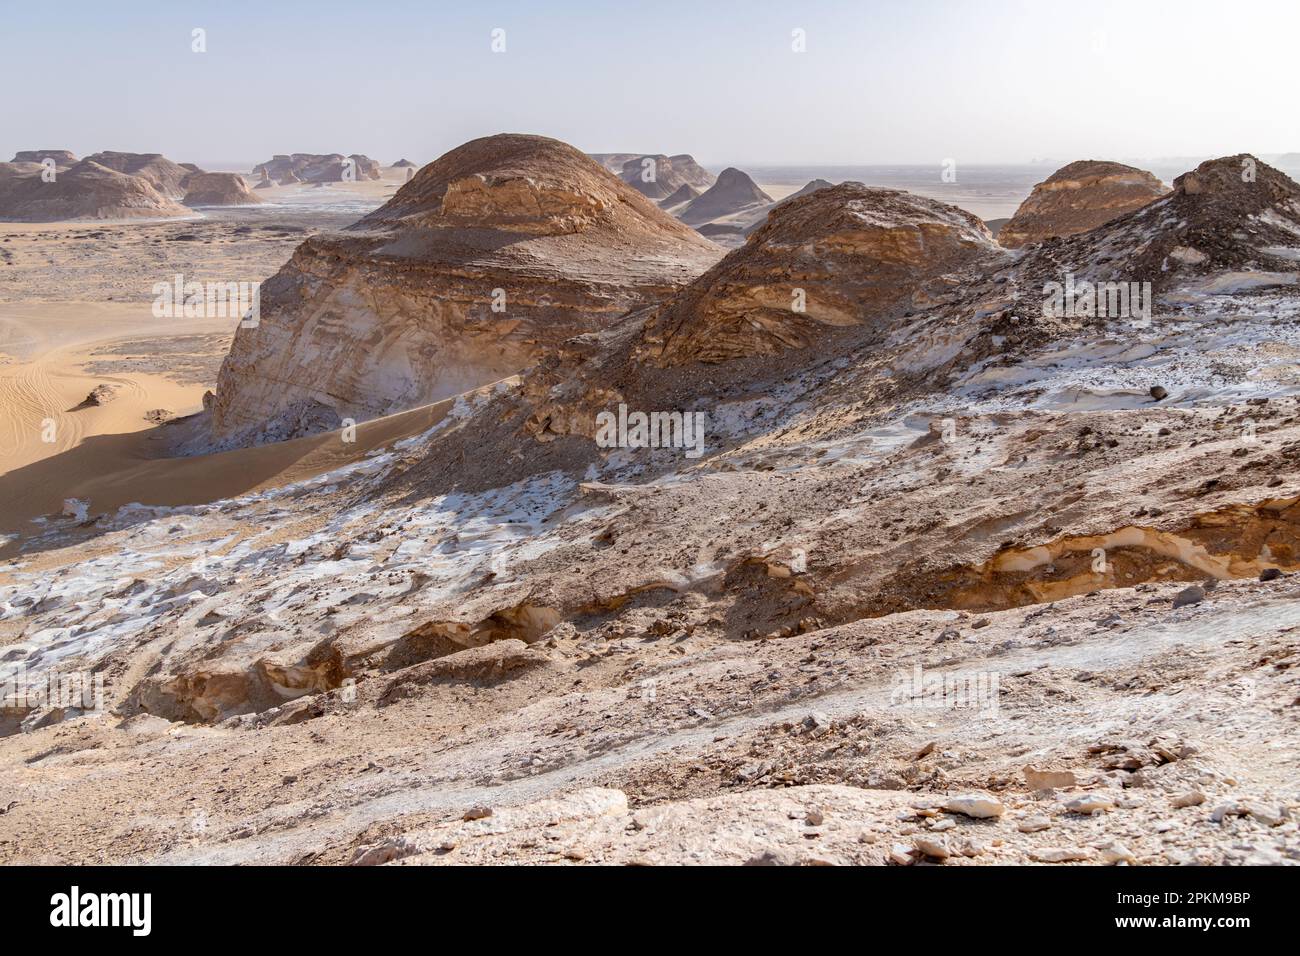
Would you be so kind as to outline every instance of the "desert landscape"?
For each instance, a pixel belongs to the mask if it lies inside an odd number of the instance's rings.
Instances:
[[[549,135],[485,129],[438,152],[279,152],[224,170],[155,152],[79,151],[24,141],[0,178],[0,863],[34,865],[459,865],[1247,866],[1300,864],[1300,154],[1234,151],[1149,170],[1110,150],[984,171],[958,194],[942,162],[848,179],[814,163],[782,176],[670,152],[601,152]],[[362,147],[344,123],[327,146]],[[695,147],[652,135],[626,146]]]

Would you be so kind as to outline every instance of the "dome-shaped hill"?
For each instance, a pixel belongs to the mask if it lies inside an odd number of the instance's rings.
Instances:
[[[706,270],[722,252],[570,145],[540,136],[502,134],[464,144],[422,168],[389,202],[340,234],[316,236],[299,247],[291,261],[262,286],[260,324],[239,330],[221,371],[213,414],[214,435],[231,440],[306,402],[325,405],[348,417],[368,418],[439,399],[514,373],[566,338],[609,326],[628,310],[658,301]]]

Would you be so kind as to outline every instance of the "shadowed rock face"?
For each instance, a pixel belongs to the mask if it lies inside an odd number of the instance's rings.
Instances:
[[[827,327],[859,325],[910,307],[921,284],[1000,252],[980,220],[955,207],[895,190],[871,188],[858,183],[844,183],[780,204],[747,243],[662,306],[647,324],[646,345],[661,363],[720,362],[744,356],[770,354],[811,344]]]
[[[142,178],[160,194],[170,199],[180,200],[185,195],[187,178],[200,170],[191,164],[186,166],[176,163],[157,153],[143,154],[109,151],[87,155],[86,160],[116,171]]]
[[[43,222],[79,219],[115,219],[190,215],[189,210],[161,194],[144,178],[119,172],[89,160],[84,160],[66,169],[59,169],[53,182],[46,182],[42,177],[43,167],[39,164],[0,164],[0,218],[16,221]]]
[[[187,190],[183,203],[188,206],[205,206],[259,204],[261,200],[249,188],[243,177],[233,173],[196,173],[187,180]]]
[[[1170,191],[1158,178],[1146,171],[1114,162],[1087,160],[1069,164],[1038,185],[999,232],[998,239],[1006,248],[1016,248],[1054,236],[1068,236],[1085,232],[1150,203]]]
[[[469,142],[423,168],[390,201],[343,233],[313,237],[298,248],[290,262],[262,286],[260,325],[239,330],[221,371],[213,412],[213,435],[222,441],[260,427],[284,409],[306,401],[331,406],[342,416],[364,419],[447,397],[516,372],[568,337],[608,326],[630,309],[658,301],[702,273],[720,255],[718,248],[671,218],[571,146],[538,136],[500,135]]]

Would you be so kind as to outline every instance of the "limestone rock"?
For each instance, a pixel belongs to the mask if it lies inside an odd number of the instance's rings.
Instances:
[[[997,800],[985,794],[972,793],[951,797],[943,805],[943,809],[950,813],[954,813],[977,819],[987,819],[1000,817],[1004,812],[1004,806]]]
[[[538,136],[498,135],[465,144],[425,167],[385,205],[342,234],[316,236],[304,243],[280,272],[262,285],[260,324],[239,330],[221,370],[213,414],[213,435],[222,439],[256,427],[295,401],[314,400],[358,421],[443,398],[512,374],[570,337],[611,324],[627,310],[663,298],[705,270],[718,256],[717,248],[671,218],[570,146]]]
[[[1011,219],[998,232],[998,242],[1009,248],[1016,248],[1054,236],[1067,236],[1085,232],[1128,212],[1141,207],[1169,192],[1168,188],[1152,174],[1136,168],[1113,162],[1087,160],[1070,163],[1036,186]]]
[[[747,243],[658,309],[646,325],[645,344],[665,366],[693,361],[722,362],[745,356],[773,354],[813,344],[831,328],[881,322],[908,309],[918,286],[984,258],[1000,256],[998,248],[979,219],[954,207],[899,191],[846,182],[779,205]]]

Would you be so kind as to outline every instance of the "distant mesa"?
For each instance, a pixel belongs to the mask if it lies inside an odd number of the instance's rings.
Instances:
[[[402,158],[391,165],[395,168],[399,168],[416,167],[416,164],[409,160],[404,158]]]
[[[187,191],[183,201],[186,206],[219,206],[259,204],[263,201],[251,191],[243,177],[234,173],[212,172],[195,173],[187,182]]]
[[[774,201],[746,173],[734,168],[727,168],[718,177],[715,183],[687,206],[678,216],[683,221],[693,226],[771,205]]]
[[[143,179],[161,195],[167,198],[178,200],[185,196],[185,180],[200,169],[190,164],[183,166],[170,160],[158,153],[136,153],[105,151],[86,156],[86,160],[115,171]]]
[[[41,163],[47,158],[53,158],[57,166],[69,166],[77,162],[77,158],[71,151],[62,149],[42,149],[38,150],[18,151],[11,162],[16,163]]]
[[[381,178],[381,167],[378,162],[362,154],[296,154],[277,154],[269,161],[254,167],[253,173],[260,177],[263,173],[283,185],[298,183],[322,183],[347,181],[346,170],[351,166],[354,180],[377,180]]]
[[[658,364],[713,363],[807,347],[835,328],[884,321],[915,306],[914,298],[924,295],[924,284],[978,263],[996,261],[1005,255],[977,218],[953,206],[900,191],[850,182],[820,189],[776,205],[762,227],[711,270],[658,307],[644,328],[645,353]],[[720,187],[744,182],[726,173],[719,177]]]
[[[383,206],[343,232],[317,235],[303,243],[279,273],[262,284],[258,326],[239,329],[221,371],[211,414],[216,443],[245,444],[297,434],[345,416],[362,420],[438,400],[511,375],[575,335],[607,328],[630,309],[658,302],[698,276],[717,260],[720,250],[569,145],[541,136],[502,134],[468,142],[425,166]]]
[[[1037,185],[998,234],[999,242],[1006,248],[1017,248],[1055,236],[1062,237],[1086,232],[1118,217],[1146,205],[1170,191],[1157,177],[1146,171],[1114,162],[1086,160],[1068,164]]]
[[[660,208],[667,210],[691,201],[701,195],[701,191],[688,183],[684,183],[671,195],[659,201]]]

